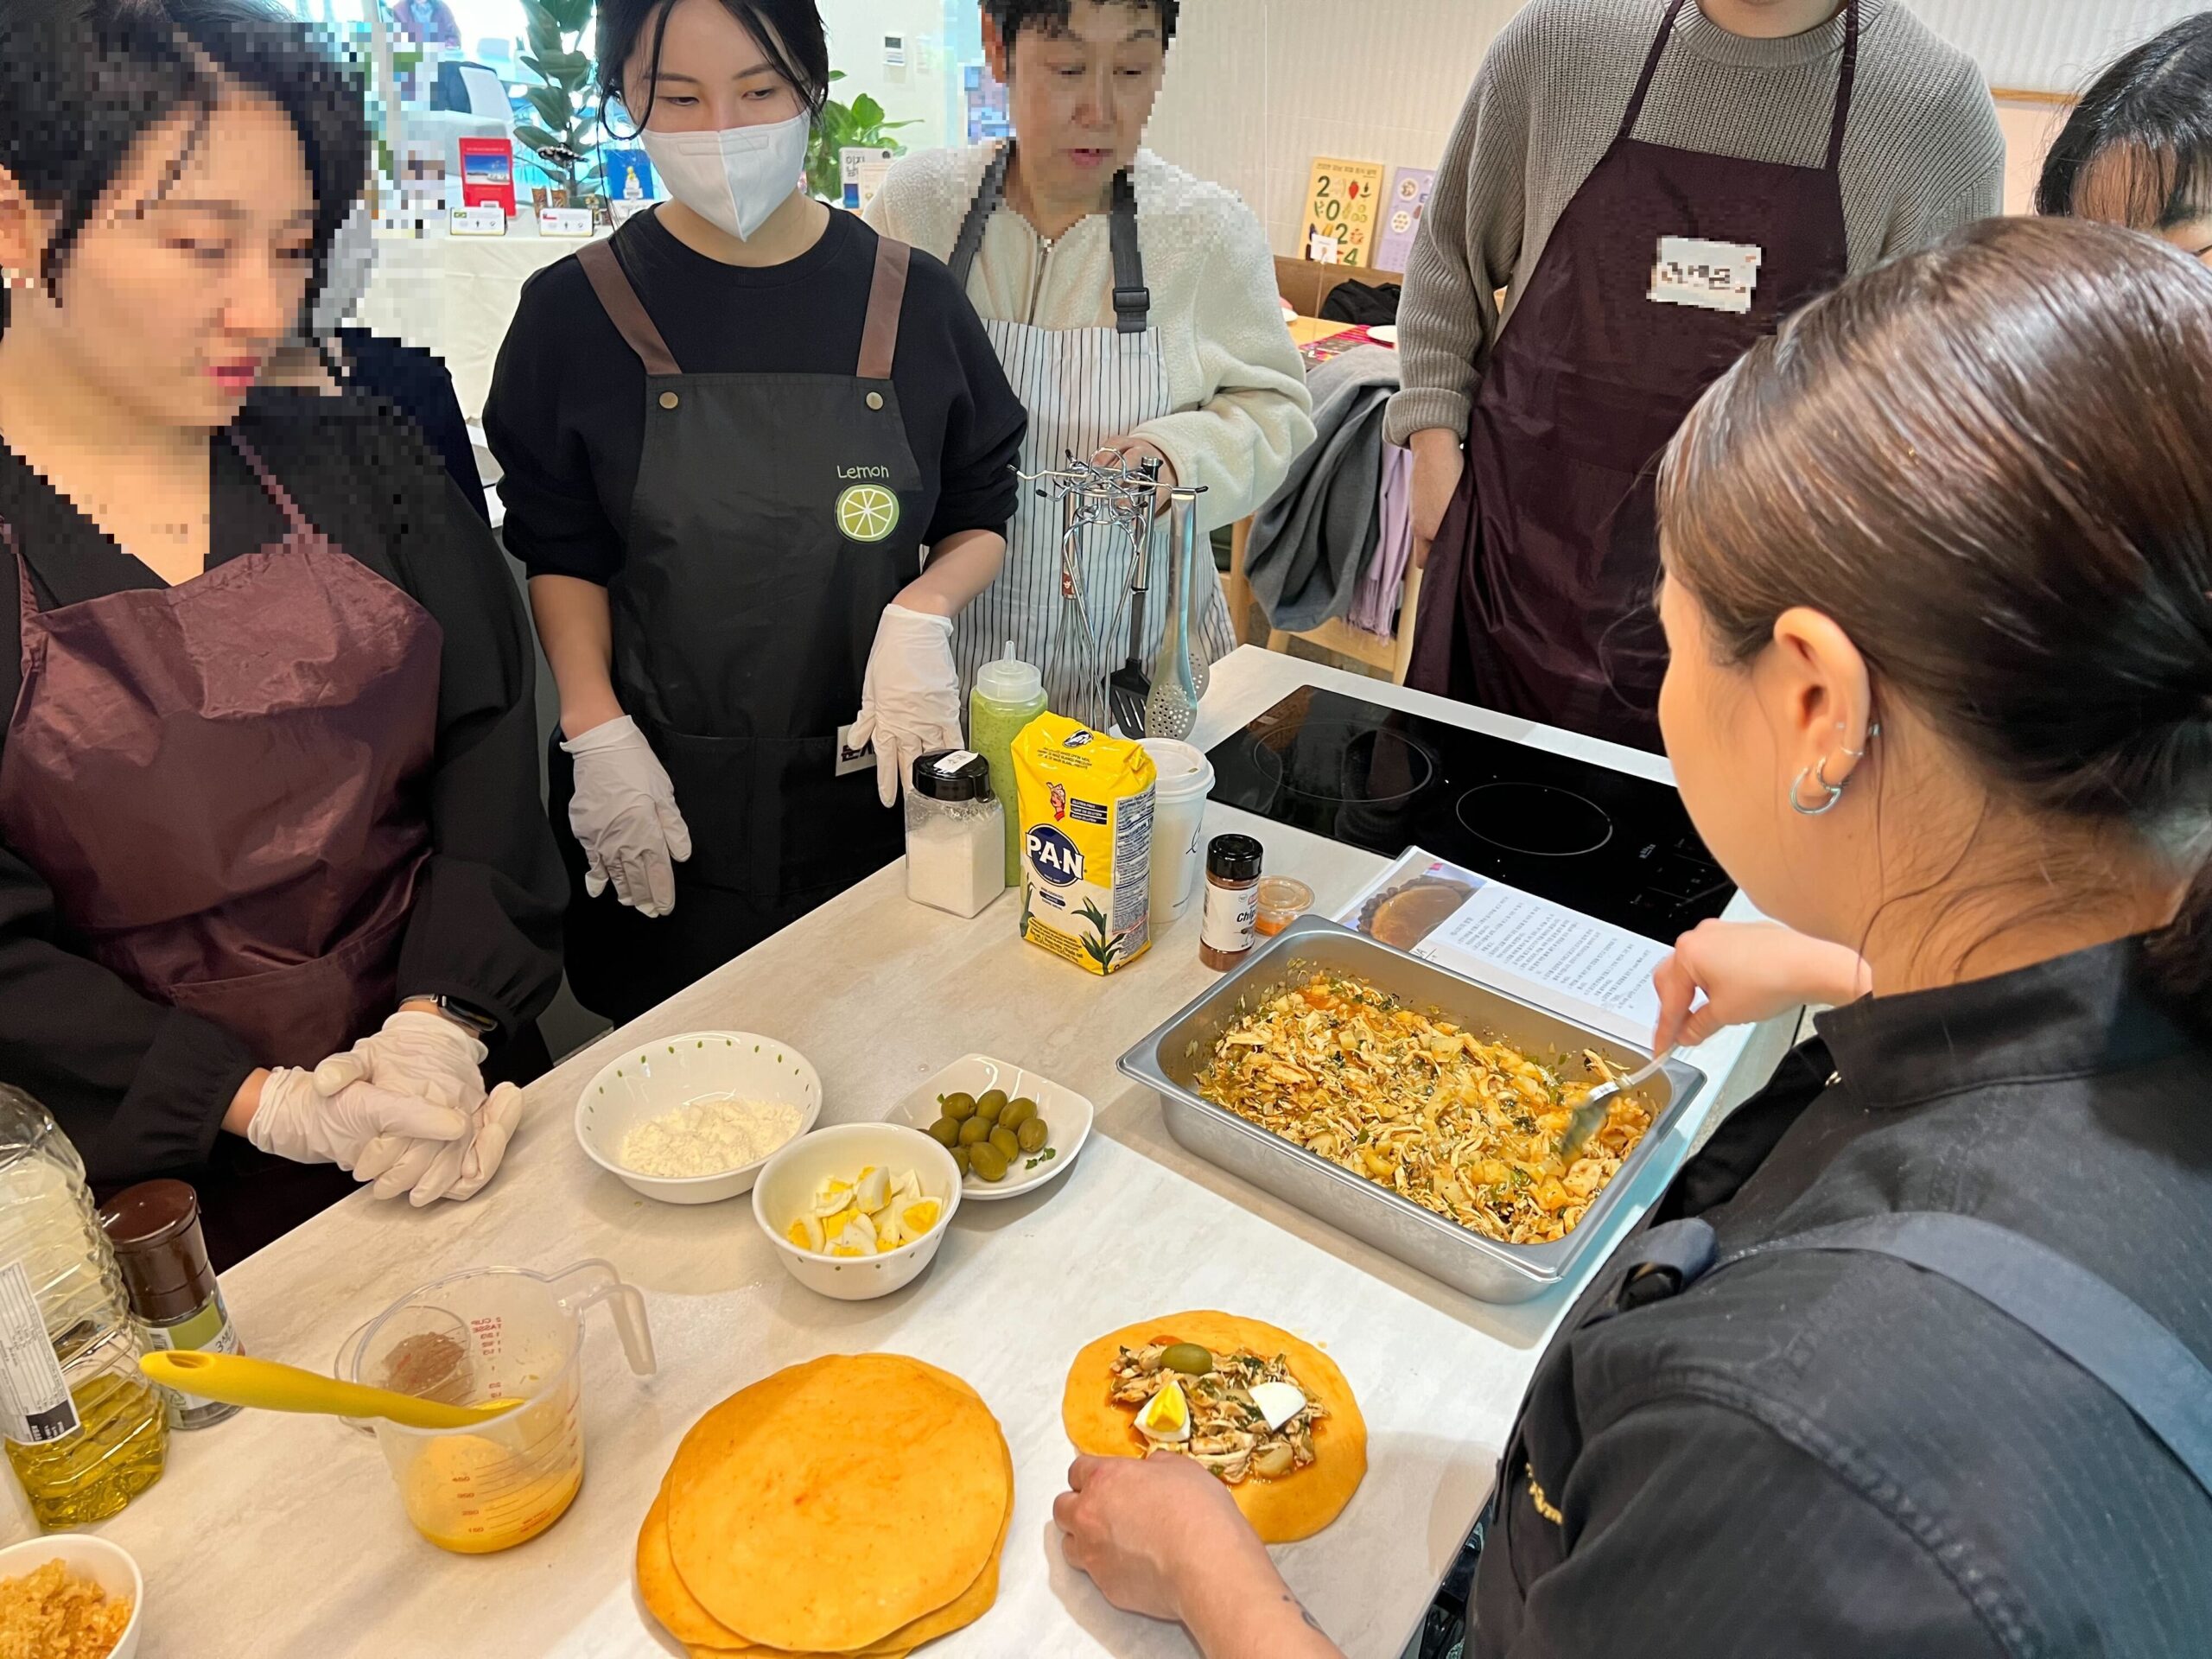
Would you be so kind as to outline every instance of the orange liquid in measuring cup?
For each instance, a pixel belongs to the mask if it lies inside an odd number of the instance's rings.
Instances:
[[[572,1440],[555,1456],[518,1454],[514,1448],[480,1436],[454,1434],[427,1441],[408,1473],[404,1503],[410,1522],[430,1543],[456,1554],[489,1554],[518,1546],[550,1528],[572,1503],[582,1479],[582,1447]]]

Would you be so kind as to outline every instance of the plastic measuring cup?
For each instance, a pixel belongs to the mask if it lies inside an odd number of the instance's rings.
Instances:
[[[633,1374],[649,1376],[657,1368],[642,1295],[604,1261],[593,1258],[549,1276],[519,1268],[474,1269],[450,1275],[411,1292],[350,1338],[339,1356],[338,1376],[369,1386],[387,1386],[429,1334],[466,1333],[466,1403],[513,1397],[522,1402],[506,1414],[461,1429],[419,1430],[380,1418],[371,1424],[411,1524],[430,1542],[457,1554],[486,1554],[512,1548],[549,1529],[568,1510],[582,1482],[583,1449],[580,1415],[582,1313],[596,1303],[607,1305]]]

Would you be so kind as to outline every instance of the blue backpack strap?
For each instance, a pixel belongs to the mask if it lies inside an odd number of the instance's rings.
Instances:
[[[1906,1211],[1853,1219],[1749,1248],[1709,1267],[1713,1272],[1751,1258],[1794,1249],[1850,1250],[1887,1255],[1944,1278],[1976,1295],[2027,1329],[2120,1398],[2212,1497],[2212,1371],[2172,1332],[2107,1281],[2035,1240],[1978,1217],[1943,1212]]]

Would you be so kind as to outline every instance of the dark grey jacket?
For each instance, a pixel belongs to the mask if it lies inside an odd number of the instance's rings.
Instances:
[[[1309,378],[1318,436],[1294,460],[1284,482],[1256,513],[1248,547],[1246,573],[1273,628],[1292,632],[1306,632],[1350,611],[1360,577],[1379,542],[1383,410],[1398,385],[1398,353],[1384,346],[1363,345],[1323,364]]]
[[[1486,1659],[1961,1659],[2095,1655],[2152,1659],[2212,1655],[2212,1500],[2117,1397],[2024,1327],[1956,1285],[1885,1256],[1803,1251],[1747,1261],[1657,1303],[1577,1331],[1583,1308],[1611,1294],[1617,1267],[1602,1268],[1537,1370],[1475,1580],[1473,1654]],[[1764,1094],[1738,1110],[1675,1180],[1652,1219],[1703,1216],[1724,1252],[1852,1217],[1907,1210],[1961,1211],[2028,1236],[2105,1278],[2202,1358],[2212,1359],[2212,1053],[2165,1012],[2135,942],[2122,942],[1973,984],[1866,1002],[1827,1015]]]

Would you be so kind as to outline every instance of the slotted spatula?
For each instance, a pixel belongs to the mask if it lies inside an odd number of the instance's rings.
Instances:
[[[1147,734],[1146,712],[1152,686],[1143,664],[1151,537],[1149,531],[1137,538],[1130,585],[1129,605],[1130,617],[1129,654],[1126,662],[1109,675],[1109,697],[1112,721],[1125,738],[1140,739]],[[1157,464],[1147,461],[1141,465],[1147,476],[1157,478]]]
[[[1125,738],[1136,739],[1146,736],[1146,710],[1152,686],[1141,660],[1146,615],[1146,557],[1140,557],[1130,597],[1131,626],[1128,658],[1109,678],[1109,705],[1114,724]]]

